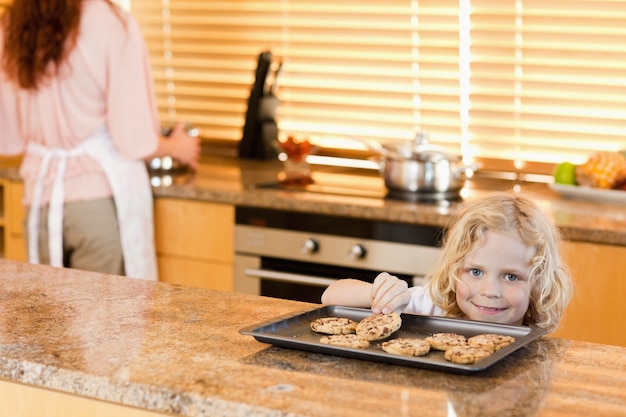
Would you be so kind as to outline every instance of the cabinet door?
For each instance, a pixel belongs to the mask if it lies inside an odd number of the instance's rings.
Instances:
[[[233,291],[233,268],[232,264],[220,264],[188,259],[181,259],[165,256],[158,256],[159,281],[197,287],[228,291]]]
[[[4,179],[0,178],[0,257],[5,258],[6,256],[5,251],[7,230],[6,225],[6,186],[6,182],[7,183]]]
[[[626,346],[626,328],[623,321],[626,316],[626,304],[623,300],[626,290],[626,280],[622,278],[626,273],[626,247],[579,242],[567,242],[565,249],[565,258],[570,268],[574,282],[574,295],[559,328],[553,336],[606,344]]]
[[[234,207],[230,205],[164,198],[158,198],[155,202],[155,237],[158,254],[174,255],[189,258],[198,258],[210,261],[219,261],[232,262],[234,252]]]
[[[18,261],[26,261],[27,257],[26,248],[26,241],[24,235],[24,208],[22,204],[23,190],[23,183],[16,181],[10,181],[6,183],[6,214],[7,218],[6,227],[6,258]]]
[[[2,416],[21,417],[108,417],[113,416],[136,417],[165,417],[169,415],[147,410],[78,396],[28,385],[0,380],[0,397],[2,401],[0,408]]]
[[[155,237],[159,269],[159,277],[161,281],[221,290],[233,290],[234,235],[234,207],[231,205],[165,198],[156,198],[155,203]]]
[[[11,235],[7,235],[5,255],[7,259],[23,262],[27,261],[27,253],[26,242],[23,237],[16,237]]]

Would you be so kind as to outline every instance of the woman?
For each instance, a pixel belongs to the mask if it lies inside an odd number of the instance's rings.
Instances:
[[[139,27],[132,17],[107,0],[14,0],[2,16],[0,36],[0,154],[25,154],[19,171],[24,181],[24,205],[29,206],[28,225],[29,261],[149,279],[157,279],[153,236],[152,197],[145,161],[155,157],[169,155],[196,169],[199,150],[198,138],[189,137],[180,122],[168,138],[161,136],[147,52]]]

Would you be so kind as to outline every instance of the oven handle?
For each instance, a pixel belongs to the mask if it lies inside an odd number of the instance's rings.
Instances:
[[[274,280],[274,281],[295,283],[312,285],[325,287],[337,281],[334,279],[312,276],[296,274],[280,272],[271,270],[263,269],[247,268],[245,271],[246,275],[257,277],[263,279]]]

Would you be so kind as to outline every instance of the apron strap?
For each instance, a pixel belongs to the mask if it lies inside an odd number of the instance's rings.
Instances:
[[[28,232],[28,259],[30,263],[37,264],[39,263],[38,243],[40,211],[43,186],[43,181],[48,171],[50,161],[52,157],[52,153],[46,153],[42,160],[34,187],[33,196],[27,224]],[[32,151],[33,146],[29,142],[28,151]]]
[[[28,254],[30,263],[39,263],[38,251],[40,211],[44,180],[49,171],[52,158],[58,161],[51,190],[48,217],[50,265],[63,267],[63,225],[64,181],[68,158],[80,155],[88,155],[100,165],[109,181],[115,201],[126,274],[130,277],[154,280],[158,279],[154,242],[152,194],[146,166],[142,161],[125,159],[119,154],[108,133],[104,126],[74,149],[50,148],[29,141],[27,152],[44,156],[43,157],[34,187],[32,203],[28,219]]]
[[[50,168],[50,163],[54,158],[58,164],[53,179],[48,212],[48,241],[50,261],[50,266],[63,267],[62,232],[63,224],[64,180],[68,157],[85,154],[84,143],[73,149],[49,148],[33,142],[28,142],[27,153],[43,155],[43,157],[34,187],[32,202],[28,218],[28,259],[30,263],[39,264],[38,246],[41,202],[43,191],[44,180]]]

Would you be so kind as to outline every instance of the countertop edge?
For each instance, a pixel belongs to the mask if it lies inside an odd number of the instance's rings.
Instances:
[[[271,188],[255,187],[254,182],[275,178],[276,165],[239,160],[235,158],[213,158],[211,163],[205,161],[202,169],[181,184],[175,183],[169,186],[152,186],[154,198],[170,198],[227,204],[238,206],[269,208],[377,220],[445,227],[453,207],[439,207],[413,202],[389,201],[373,198],[342,196],[333,196]],[[582,222],[575,219],[562,220],[554,213],[550,213],[565,239],[574,241],[621,246],[626,246],[626,214],[621,214],[621,205],[601,205],[562,198],[545,184],[534,184],[529,187],[531,196],[538,195],[546,205],[559,207],[551,211],[564,210],[567,217],[583,216],[586,221]],[[18,167],[0,165],[0,178],[16,181],[20,181]],[[612,211],[606,214],[606,208]]]

